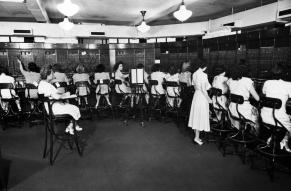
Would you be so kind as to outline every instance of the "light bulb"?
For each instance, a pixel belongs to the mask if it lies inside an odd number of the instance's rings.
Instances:
[[[175,18],[176,18],[180,21],[183,22],[187,20],[187,19],[191,17],[192,13],[192,11],[187,10],[185,5],[183,4],[182,4],[179,9],[179,10],[174,12],[174,14],[173,14]]]
[[[67,17],[66,18],[65,16],[64,21],[60,22],[59,25],[61,28],[67,31],[72,29],[74,25],[72,22],[71,23]]]

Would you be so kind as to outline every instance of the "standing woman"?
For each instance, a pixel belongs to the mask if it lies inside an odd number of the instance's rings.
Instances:
[[[194,96],[192,102],[190,114],[189,119],[188,126],[195,130],[195,136],[194,140],[197,144],[202,145],[203,143],[201,139],[200,138],[200,131],[205,131],[209,132],[210,131],[209,110],[209,105],[212,101],[208,95],[207,91],[211,86],[208,80],[208,77],[205,71],[207,69],[206,64],[204,61],[200,61],[198,65],[198,69],[193,73],[192,81],[192,85],[194,85],[195,91]]]

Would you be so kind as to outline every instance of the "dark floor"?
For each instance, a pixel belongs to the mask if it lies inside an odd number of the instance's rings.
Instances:
[[[0,142],[4,157],[12,160],[9,184],[9,191],[20,190],[38,191],[65,190],[75,191],[79,190],[126,191],[154,190],[161,191],[194,190],[198,191],[233,190],[262,190],[266,191],[278,189],[283,190],[291,190],[291,176],[281,172],[276,173],[275,182],[270,182],[266,172],[258,170],[251,170],[248,165],[243,165],[237,156],[229,156],[223,157],[214,143],[209,143],[202,146],[194,145],[190,137],[185,135],[174,123],[164,123],[155,121],[147,122],[145,128],[140,127],[138,122],[130,121],[126,128],[120,120],[102,119],[104,120],[82,121],[81,125],[84,129],[82,136],[88,141],[82,159],[78,156],[77,152],[63,149],[54,166],[50,166],[47,159],[42,159],[43,133],[43,126],[16,128],[11,128],[4,131],[0,130]]]

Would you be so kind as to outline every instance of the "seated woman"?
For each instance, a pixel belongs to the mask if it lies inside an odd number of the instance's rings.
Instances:
[[[95,106],[96,110],[99,105],[100,97],[97,93],[104,94],[108,105],[112,105],[111,104],[109,100],[109,85],[104,85],[100,84],[102,85],[97,85],[96,89],[96,101],[97,101]],[[96,68],[96,73],[94,75],[94,83],[97,84],[97,80],[106,80],[106,79],[110,80],[110,77],[108,72],[105,72],[105,66],[103,64],[99,64]]]
[[[161,95],[165,95],[165,91],[162,85],[166,76],[166,74],[165,73],[160,71],[160,65],[158,64],[154,64],[152,67],[152,73],[150,74],[150,78],[151,80],[155,80],[158,81],[158,85],[155,86],[157,87],[153,87],[152,85],[151,92],[154,95],[158,94]]]
[[[67,96],[68,95],[67,93],[63,94],[59,93],[57,89],[50,83],[53,79],[53,74],[52,67],[50,66],[44,66],[41,70],[41,80],[38,86],[38,93],[40,94],[44,94],[45,97],[50,97],[57,100]],[[52,111],[54,115],[62,115],[67,114],[71,116],[77,121],[79,120],[81,116],[79,108],[77,106],[60,101],[58,102],[53,103],[52,107]],[[65,131],[71,134],[74,134],[74,132],[72,120],[69,125],[67,127]],[[77,131],[81,131],[82,129],[77,123],[76,128]],[[48,109],[46,105],[46,109],[48,112]]]
[[[51,82],[52,84],[58,82],[65,82],[68,86],[69,82],[69,81],[65,73],[62,72],[62,68],[60,64],[54,64],[52,68],[52,69],[54,73],[54,78]],[[64,87],[61,87],[57,88],[60,93],[65,93],[65,89]]]
[[[8,74],[7,69],[1,66],[0,67],[0,83],[10,83],[14,85],[15,85],[15,79],[7,74]],[[11,92],[9,89],[2,89],[0,93],[1,93],[1,98],[6,99],[10,99],[14,97],[18,97],[13,89]],[[3,102],[1,99],[1,106],[4,111],[7,111],[8,109],[8,104],[10,103]],[[21,108],[19,100],[17,98],[16,103],[17,107],[20,112],[21,110]]]
[[[258,120],[258,112],[256,108],[251,105],[249,101],[250,95],[257,101],[259,101],[259,96],[254,87],[254,84],[251,78],[245,77],[247,74],[247,67],[245,66],[236,66],[230,75],[231,77],[227,82],[228,87],[231,94],[241,95],[244,99],[244,103],[238,105],[238,109],[241,114],[247,119],[253,122],[257,134],[259,129]],[[236,117],[239,117],[237,112],[236,109],[236,103],[235,103],[230,102],[229,109],[232,115]],[[239,128],[239,122],[231,118],[232,125],[237,128]]]
[[[177,99],[177,106],[180,107],[181,99],[179,98],[174,98],[172,97],[180,96],[180,88],[178,87],[167,87],[167,96],[168,94],[167,100],[168,104],[172,107],[174,107],[174,100]],[[165,76],[165,80],[169,82],[175,82],[179,83],[179,73],[177,73],[175,68],[174,66],[170,66],[169,71],[169,73]]]
[[[222,66],[216,66],[213,73],[215,77],[214,78],[212,83],[212,87],[223,90],[222,91],[222,95],[219,97],[213,96],[212,99],[213,104],[214,108],[219,108],[216,102],[216,100],[217,100],[220,105],[225,109],[227,110],[227,97],[224,95],[227,93],[228,89],[227,83],[228,79],[229,78],[224,75],[226,74],[224,66],[220,65]],[[219,120],[221,119],[221,113],[216,111],[215,110],[216,115]]]
[[[72,77],[73,79],[73,83],[76,84],[78,82],[88,82],[89,86],[91,83],[89,78],[89,74],[85,73],[85,69],[84,65],[80,64],[79,64],[76,69],[77,74],[76,72]],[[88,96],[86,95],[90,94],[90,90],[88,86],[86,87],[78,87],[76,91],[76,95],[77,94],[80,96]],[[87,97],[85,97],[85,101],[86,105],[88,105],[88,101]],[[80,104],[81,104],[81,100],[79,97],[78,102]]]
[[[29,62],[28,65],[28,71],[25,70],[23,64],[20,59],[21,58],[17,57],[17,62],[19,63],[19,67],[20,71],[24,77],[27,84],[32,84],[37,85],[40,79],[39,67],[33,62]],[[33,90],[29,90],[29,94],[30,98],[37,98],[37,90],[31,89]],[[27,97],[28,97],[28,93],[26,90],[25,95]]]
[[[125,80],[129,77],[129,74],[124,74],[122,73],[123,69],[123,62],[117,62],[114,66],[113,68],[114,76],[116,80],[121,80],[122,82],[122,84],[118,86],[115,86],[115,91],[118,93],[125,93],[126,95],[124,99],[126,99],[130,96],[131,98],[131,106],[133,106],[133,97],[134,96],[128,95],[132,93],[129,82]]]
[[[276,109],[275,111],[275,115],[276,117],[279,121],[287,130],[287,132],[284,138],[281,142],[280,145],[281,145],[281,149],[285,148],[287,152],[291,152],[291,150],[288,145],[288,140],[290,136],[291,130],[291,116],[289,116],[286,112],[286,103],[289,97],[290,99],[291,97],[291,82],[283,81],[286,77],[285,71],[281,64],[278,64],[277,68],[272,70],[272,75],[274,79],[275,80],[268,80],[264,83],[263,87],[262,92],[267,97],[276,98],[281,100],[282,101],[282,105],[280,109]],[[271,108],[267,108],[263,107],[261,110],[261,114],[262,120],[263,122],[268,124],[275,125],[272,112],[273,111]],[[281,126],[280,123],[279,126]]]

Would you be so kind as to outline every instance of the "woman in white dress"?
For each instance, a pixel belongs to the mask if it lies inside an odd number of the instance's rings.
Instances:
[[[96,107],[96,110],[99,105],[100,98],[100,94],[105,94],[105,98],[107,102],[108,105],[112,105],[111,104],[109,100],[109,84],[105,85],[103,84],[99,84],[101,85],[97,85],[96,89],[96,102],[95,109]],[[97,84],[97,81],[100,80],[110,80],[110,77],[108,72],[105,72],[105,66],[103,64],[99,64],[96,68],[96,73],[94,75],[94,83]],[[99,96],[97,93],[100,93]]]
[[[207,69],[206,65],[204,61],[200,61],[198,68],[193,74],[192,81],[192,85],[194,85],[195,91],[192,102],[191,108],[188,125],[190,127],[195,131],[195,136],[194,140],[197,144],[202,145],[203,143],[201,139],[200,138],[200,131],[204,131],[208,132],[210,131],[209,112],[209,105],[212,101],[208,95],[207,91],[211,86],[208,80],[208,76],[207,75],[204,71]]]
[[[73,83],[76,84],[78,82],[88,82],[88,85],[91,85],[91,80],[90,82],[89,74],[87,73],[85,73],[85,69],[84,65],[80,64],[79,64],[76,69],[77,74],[76,72],[72,77],[73,79]],[[76,91],[76,95],[77,94],[81,96],[88,96],[86,95],[90,94],[90,90],[88,86],[84,87],[78,87]],[[87,106],[88,103],[88,101],[87,97],[85,97],[85,102]],[[80,103],[80,99],[78,99],[79,105]]]
[[[281,142],[280,145],[281,145],[281,149],[285,148],[287,152],[291,152],[291,150],[288,146],[288,139],[290,138],[291,130],[291,116],[289,116],[286,112],[286,103],[289,98],[291,98],[291,82],[288,82],[281,79],[287,76],[283,74],[284,70],[281,66],[277,66],[279,67],[274,71],[272,69],[272,76],[275,80],[268,80],[264,83],[263,87],[262,92],[267,97],[276,98],[281,100],[282,101],[282,105],[280,109],[276,109],[275,112],[275,116],[279,121],[287,130],[287,132],[284,138]],[[274,119],[273,118],[272,109],[263,107],[261,110],[261,114],[262,120],[263,122],[268,124],[275,125]],[[279,126],[281,126],[280,123]]]
[[[165,79],[166,75],[165,73],[160,71],[160,65],[158,64],[154,64],[152,67],[152,73],[150,75],[150,79],[152,80],[156,80],[158,83],[159,84],[155,86],[157,87],[152,86],[151,91],[152,94],[155,95],[159,94],[160,95],[165,95],[165,91],[162,85]]]
[[[180,88],[178,87],[167,87],[167,103],[172,107],[174,107],[174,101],[176,99],[171,97],[178,96],[176,95],[177,93],[179,97],[180,96]],[[165,76],[165,80],[169,82],[177,82],[179,85],[179,73],[176,73],[174,66],[170,66],[169,73]],[[180,107],[181,99],[179,98],[177,100],[177,106]]]
[[[218,102],[223,108],[227,110],[227,97],[224,95],[227,93],[228,89],[227,83],[228,79],[229,78],[224,75],[226,74],[225,69],[223,66],[216,66],[214,70],[214,74],[215,76],[212,83],[212,87],[222,90],[222,95],[216,98],[216,96],[214,96],[212,97],[213,105],[214,108],[219,108],[217,104],[217,103]],[[221,112],[219,112],[215,111],[216,115],[219,120],[221,119]],[[217,100],[217,102],[215,101]]]
[[[11,76],[7,75],[8,73],[7,69],[1,66],[0,67],[0,83],[9,83],[14,85],[15,88],[15,79]],[[4,99],[10,99],[14,97],[18,97],[14,89],[11,91],[8,89],[2,89],[0,93],[1,93],[1,97]],[[3,102],[0,97],[0,104],[3,110],[7,111],[9,103],[7,102]],[[21,111],[21,108],[19,99],[16,99],[15,102],[17,106],[19,111]]]
[[[124,99],[125,101],[129,96],[131,100],[131,105],[133,108],[133,96],[131,94],[131,88],[129,82],[128,83],[127,79],[129,76],[129,74],[124,74],[122,73],[123,69],[123,62],[117,62],[114,66],[113,68],[114,76],[116,80],[121,80],[122,84],[120,85],[115,86],[115,91],[118,93],[125,93],[126,95]]]
[[[66,74],[62,72],[62,68],[60,64],[54,64],[52,68],[52,69],[54,73],[54,79],[50,82],[53,84],[57,82],[64,82],[68,85],[69,85],[69,81]],[[61,87],[57,88],[60,93],[65,93],[65,89],[64,87]]]
[[[253,126],[257,132],[254,133],[258,133],[259,129],[258,120],[258,112],[256,108],[250,104],[249,99],[251,95],[256,101],[259,101],[259,96],[254,87],[254,83],[251,78],[245,77],[243,77],[247,75],[247,67],[245,66],[238,66],[236,67],[235,67],[231,74],[230,73],[231,77],[227,82],[227,84],[229,88],[230,93],[242,96],[244,99],[244,103],[238,105],[238,109],[241,114],[247,119],[253,122]],[[229,109],[232,116],[239,117],[236,108],[236,103],[231,102],[229,106]],[[239,128],[239,122],[231,118],[232,125],[237,128]]]
[[[57,89],[50,83],[53,78],[53,72],[51,66],[44,66],[41,70],[41,80],[38,86],[38,92],[39,94],[43,94],[45,97],[49,97],[55,99],[60,99],[63,97],[67,97],[68,95],[67,93],[61,94],[63,93],[59,93]],[[52,110],[53,114],[57,115],[61,115],[66,114],[70,115],[77,121],[79,120],[81,116],[80,111],[78,107],[74,105],[60,101],[61,102],[54,102],[52,106]],[[67,133],[74,134],[73,124],[71,120],[65,131],[66,131]],[[81,132],[82,128],[77,124],[76,125],[76,130]],[[46,104],[46,109],[48,112],[48,107]]]

